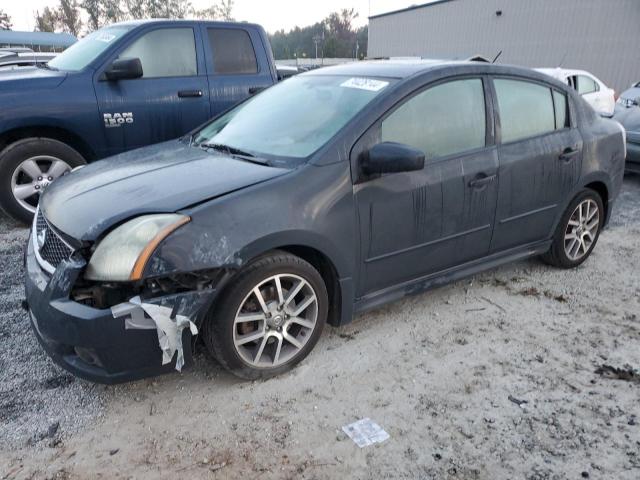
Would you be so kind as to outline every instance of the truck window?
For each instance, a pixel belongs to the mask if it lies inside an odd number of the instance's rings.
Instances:
[[[250,37],[247,31],[239,29],[208,28],[208,34],[209,40],[214,59],[214,72],[217,74],[255,74],[258,70],[256,57]]]
[[[152,31],[143,35],[121,53],[118,58],[140,58],[143,70],[143,78],[173,77],[180,76],[197,76],[197,66],[194,35],[192,28],[165,28]]]

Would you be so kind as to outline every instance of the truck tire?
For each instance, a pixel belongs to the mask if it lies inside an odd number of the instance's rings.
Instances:
[[[27,138],[15,142],[4,148],[0,153],[0,206],[9,216],[21,222],[28,223],[32,220],[40,195],[49,184],[75,167],[86,164],[85,159],[75,150],[69,146],[57,140],[46,138]]]
[[[308,355],[317,342],[325,325],[328,311],[328,293],[322,277],[314,267],[303,259],[283,251],[275,251],[259,258],[242,270],[220,296],[218,305],[208,314],[204,324],[203,337],[208,350],[227,370],[239,377],[252,380],[268,378],[290,370]]]

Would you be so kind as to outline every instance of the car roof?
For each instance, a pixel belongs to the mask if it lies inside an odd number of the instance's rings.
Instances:
[[[131,26],[136,27],[151,24],[162,24],[173,25],[179,23],[187,23],[191,24],[196,23],[200,24],[223,25],[237,24],[237,25],[262,28],[258,24],[247,22],[221,21],[209,20],[187,19],[178,19],[156,18],[151,19],[142,19],[130,20],[114,23],[103,28],[122,26]]]
[[[576,69],[565,69],[558,67],[556,68],[536,68],[535,70],[557,78],[561,78],[565,76],[580,75],[584,75],[596,78],[593,74],[587,71]]]
[[[534,79],[561,83],[545,74],[528,68],[518,66],[498,64],[476,61],[465,61],[434,59],[404,60],[393,59],[389,60],[379,60],[357,61],[340,65],[330,66],[300,74],[303,75],[330,75],[375,77],[403,79],[436,70],[449,69],[453,72],[466,73],[512,75],[528,77]]]
[[[303,74],[304,75],[346,75],[380,77],[397,78],[406,78],[415,74],[425,72],[440,67],[459,65],[472,65],[476,64],[483,65],[487,65],[485,63],[448,60],[412,59],[394,59],[392,60],[376,60],[360,61],[325,67],[321,69],[317,69]]]

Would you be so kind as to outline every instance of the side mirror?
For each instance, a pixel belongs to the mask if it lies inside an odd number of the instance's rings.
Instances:
[[[104,73],[106,79],[112,81],[124,79],[133,79],[143,77],[143,71],[141,62],[139,58],[122,58],[114,61],[111,65]]]
[[[425,158],[425,153],[408,145],[392,142],[385,142],[376,145],[362,155],[360,162],[362,170],[365,174],[376,174],[405,172],[421,170],[424,168]]]

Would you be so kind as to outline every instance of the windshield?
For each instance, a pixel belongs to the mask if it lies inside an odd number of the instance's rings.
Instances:
[[[79,71],[85,68],[96,58],[108,48],[113,42],[121,37],[133,27],[131,26],[118,26],[112,27],[104,28],[94,32],[74,44],[48,63],[52,68],[64,71]]]
[[[284,157],[306,158],[324,145],[360,111],[394,81],[390,79],[382,80],[360,77],[313,75],[294,76],[250,99],[214,121],[195,135],[194,144],[222,145],[258,156],[262,155]]]

